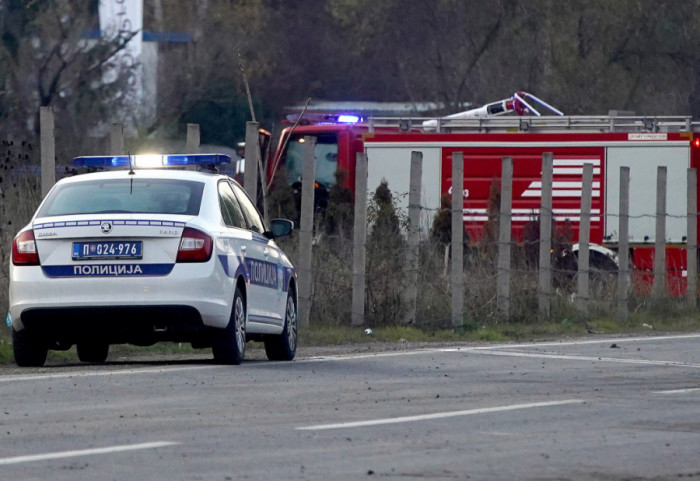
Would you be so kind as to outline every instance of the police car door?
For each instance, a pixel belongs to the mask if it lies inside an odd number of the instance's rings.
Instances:
[[[262,314],[260,307],[264,302],[260,286],[252,283],[250,273],[250,256],[257,255],[253,240],[253,234],[248,227],[248,223],[240,205],[228,181],[220,181],[218,187],[220,204],[222,216],[229,232],[225,241],[229,244],[228,248],[227,271],[228,275],[235,277],[241,272],[246,276],[246,287],[247,311],[249,319],[256,318]]]
[[[252,234],[253,253],[249,253],[248,260],[250,267],[251,283],[261,287],[261,318],[254,322],[270,323],[281,326],[284,318],[286,303],[286,290],[282,284],[284,280],[282,261],[279,249],[274,242],[263,235],[266,229],[262,218],[247,194],[239,185],[232,183],[232,187],[240,203]]]

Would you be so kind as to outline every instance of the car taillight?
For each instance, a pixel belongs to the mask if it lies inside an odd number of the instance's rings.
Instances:
[[[39,265],[40,263],[33,230],[29,230],[22,233],[15,238],[12,245],[12,261],[14,265]]]
[[[176,262],[207,262],[211,257],[213,243],[211,237],[200,231],[192,228],[186,227],[183,232],[180,242]]]

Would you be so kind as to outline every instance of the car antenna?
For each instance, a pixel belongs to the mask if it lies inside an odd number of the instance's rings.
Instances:
[[[129,161],[129,165],[130,169],[129,171],[129,175],[135,175],[135,172],[133,168],[133,158],[129,151],[128,155]]]

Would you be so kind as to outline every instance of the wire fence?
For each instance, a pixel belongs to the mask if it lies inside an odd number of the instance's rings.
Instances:
[[[393,224],[403,226],[399,231],[385,230],[385,225],[376,218],[367,222],[367,231],[359,238],[318,235],[313,248],[312,287],[309,293],[309,322],[378,326],[410,324],[433,328],[470,328],[484,323],[513,322],[537,322],[543,319],[586,319],[596,316],[608,316],[625,321],[631,312],[661,304],[682,309],[695,309],[697,293],[697,202],[695,169],[687,169],[688,212],[684,215],[667,213],[664,201],[657,205],[656,212],[629,214],[629,167],[621,167],[621,179],[619,213],[591,212],[592,177],[589,173],[582,186],[582,204],[574,219],[556,220],[557,207],[543,202],[523,221],[523,213],[497,209],[489,211],[482,222],[468,221],[468,209],[462,204],[463,231],[480,232],[476,238],[467,237],[460,245],[453,244],[454,231],[444,232],[444,226],[451,223],[434,221],[432,227],[418,232],[418,245],[410,246],[411,225],[409,212],[398,211],[396,199],[411,193],[393,193],[389,205],[378,205],[377,192],[369,192],[370,202],[361,206],[362,196],[356,198],[355,214],[368,209],[396,217]],[[601,235],[601,242],[590,242],[591,219],[597,227],[614,219],[620,227],[617,239]],[[651,219],[655,231],[635,242],[629,234],[629,223],[635,219]],[[419,200],[408,200],[409,209],[425,212],[449,218],[453,211],[448,208],[438,210],[422,208]],[[665,167],[659,165],[656,196],[666,199]],[[350,304],[358,289],[362,289],[363,305],[359,318]],[[672,225],[676,234],[683,224],[683,237],[666,242],[666,225]],[[366,256],[365,264],[358,267],[353,243],[359,243]],[[452,270],[454,248],[462,250],[462,269]],[[500,201],[511,194],[505,188],[513,179],[500,178]],[[549,216],[551,223],[550,235],[540,229],[543,218]],[[363,280],[361,287],[352,287],[359,270]],[[513,172],[505,166],[513,160],[505,157],[503,172]],[[551,186],[543,183],[543,200]],[[421,180],[411,179],[414,188]],[[516,230],[512,228],[517,217],[519,224]],[[454,303],[455,296],[461,296],[460,302]],[[368,161],[358,156],[358,163]],[[435,230],[442,224],[443,232]]]
[[[527,323],[543,319],[567,319],[606,315],[626,319],[629,313],[660,303],[694,310],[697,296],[697,198],[695,169],[687,169],[687,187],[673,184],[672,189],[684,189],[688,207],[685,215],[658,205],[656,212],[629,213],[629,195],[621,183],[619,209],[594,212],[582,204],[580,212],[562,219],[556,206],[543,202],[528,213],[498,206],[485,212],[481,221],[471,219],[469,206],[433,208],[423,207],[420,197],[420,176],[412,171],[410,192],[392,192],[389,184],[382,191],[369,191],[366,185],[356,189],[355,205],[345,209],[361,221],[352,228],[330,231],[323,228],[324,217],[313,210],[314,202],[306,202],[300,229],[309,235],[303,240],[300,234],[279,241],[308,283],[300,283],[300,304],[308,322],[335,325],[414,325],[427,328],[472,328],[486,323],[513,322]],[[30,218],[41,197],[42,184],[21,169],[45,167],[31,145],[3,145],[5,155],[1,173],[0,262],[8,265],[12,235]],[[617,239],[604,238],[598,243],[576,238],[584,224],[598,227],[612,220],[619,226]],[[622,231],[636,219],[654,221],[654,232],[633,242]],[[675,236],[681,230],[685,233],[672,243],[654,241],[672,225]],[[498,199],[508,198],[508,179],[500,177]],[[455,211],[462,217],[460,237],[456,234],[450,220]],[[0,272],[0,292],[7,293],[7,270]],[[666,198],[666,182],[659,182],[656,197]],[[594,187],[590,179],[582,184],[582,192],[590,193]],[[366,167],[367,157],[358,155],[358,170]],[[620,181],[629,183],[629,172],[621,168]],[[6,312],[7,298],[0,296],[0,312]],[[552,186],[543,181],[542,200]],[[301,251],[311,246],[311,255],[304,259]],[[414,220],[432,218],[429,227]],[[400,198],[409,208],[410,212],[398,208]],[[461,269],[452,265],[455,259],[462,263]]]

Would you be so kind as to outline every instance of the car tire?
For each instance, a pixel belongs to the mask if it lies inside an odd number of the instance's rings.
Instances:
[[[237,365],[243,361],[245,354],[246,332],[246,306],[244,298],[238,286],[235,291],[233,305],[230,319],[227,327],[214,338],[212,346],[212,350],[215,362],[220,364]]]
[[[39,367],[43,366],[46,360],[48,352],[48,347],[47,343],[43,341],[27,329],[20,331],[12,330],[13,351],[15,362],[19,367]]]
[[[103,343],[77,343],[77,352],[79,360],[86,363],[104,363],[108,357],[109,349],[109,344]]]
[[[269,360],[290,361],[294,359],[296,353],[298,332],[297,325],[297,304],[294,295],[290,292],[287,299],[285,313],[284,328],[280,335],[267,337],[264,341],[266,354]]]

